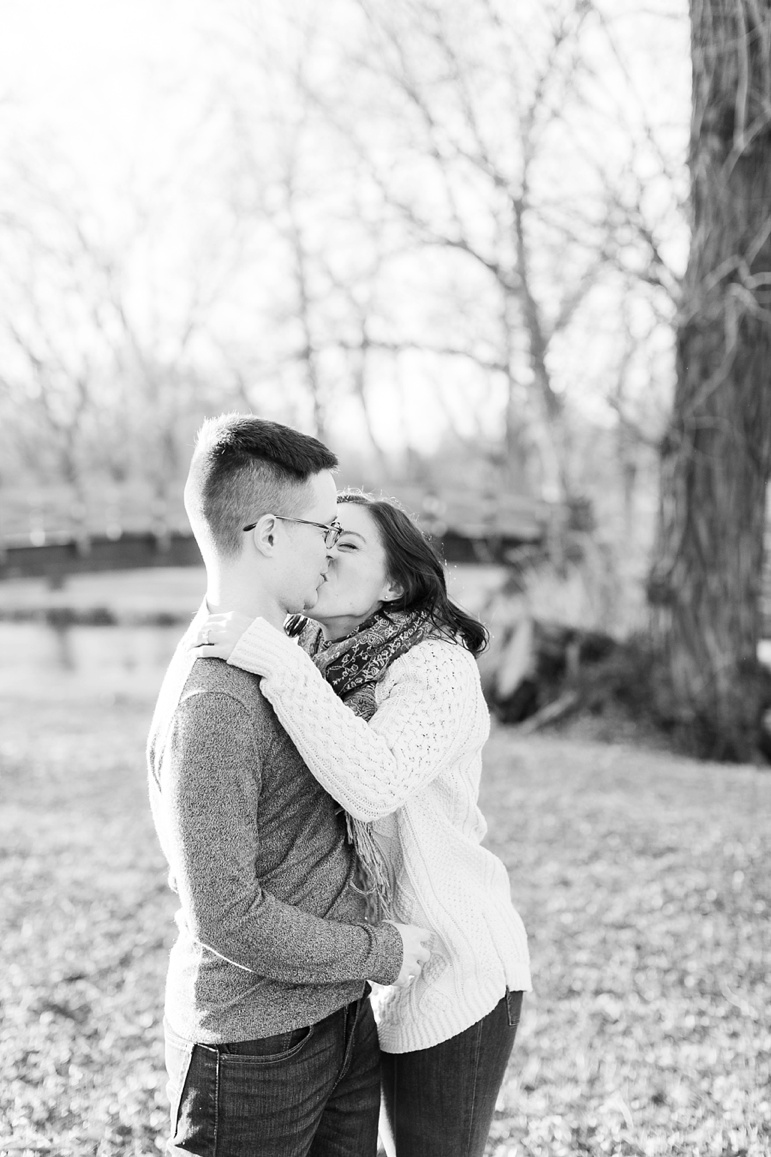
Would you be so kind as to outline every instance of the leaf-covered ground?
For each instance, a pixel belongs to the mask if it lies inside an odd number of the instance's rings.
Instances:
[[[489,842],[510,868],[515,899],[530,931],[536,991],[526,1001],[521,1032],[499,1105],[488,1153],[495,1156],[558,1157],[575,1153],[758,1157],[771,1152],[768,918],[771,888],[766,852],[771,808],[771,772],[698,764],[624,746],[584,743],[557,737],[520,738],[497,728],[488,747],[483,802],[490,823]],[[162,993],[174,906],[150,821],[145,793],[143,751],[151,704],[146,694],[67,693],[51,679],[37,689],[37,703],[7,685],[0,706],[0,1017],[0,1154],[53,1154],[57,1157],[148,1157],[162,1150],[166,1119],[162,1047]]]

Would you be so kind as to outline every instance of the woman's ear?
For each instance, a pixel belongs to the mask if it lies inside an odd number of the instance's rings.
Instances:
[[[396,601],[403,596],[404,592],[403,587],[396,581],[388,580],[384,588],[383,602],[388,603]]]

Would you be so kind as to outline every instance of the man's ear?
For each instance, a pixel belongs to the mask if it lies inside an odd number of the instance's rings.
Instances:
[[[264,514],[257,522],[253,529],[249,534],[254,548],[261,554],[267,557],[272,556],[275,550],[278,519],[272,514]]]

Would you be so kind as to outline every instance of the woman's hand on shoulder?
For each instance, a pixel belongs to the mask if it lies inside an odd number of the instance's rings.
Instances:
[[[198,658],[217,658],[227,661],[241,636],[254,621],[240,612],[226,612],[208,615],[200,627],[190,647]]]

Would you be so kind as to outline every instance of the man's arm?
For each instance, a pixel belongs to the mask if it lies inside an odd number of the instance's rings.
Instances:
[[[254,739],[253,722],[243,705],[225,693],[204,693],[191,696],[179,704],[162,753],[159,788],[153,803],[156,822],[179,894],[185,919],[192,935],[211,951],[243,969],[287,983],[324,983],[370,979],[383,984],[392,984],[399,974],[403,955],[401,934],[394,925],[351,925],[319,918],[279,899],[263,889],[255,871],[259,847],[259,806],[261,769]]]

